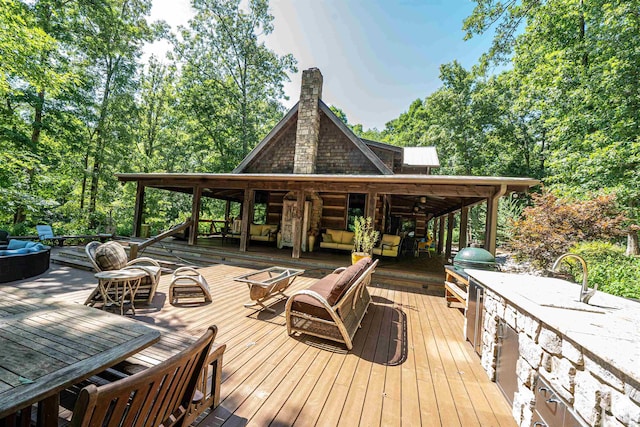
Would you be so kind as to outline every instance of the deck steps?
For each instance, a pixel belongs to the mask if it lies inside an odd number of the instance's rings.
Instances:
[[[343,266],[349,262],[348,253],[329,254],[333,256],[319,257],[315,254],[303,253],[300,259],[290,258],[291,248],[279,249],[269,246],[256,246],[245,252],[239,252],[233,243],[227,242],[225,246],[202,245],[190,246],[184,242],[166,239],[144,249],[138,256],[154,258],[168,271],[172,271],[181,266],[205,267],[217,264],[224,264],[255,269],[261,269],[276,265],[307,270],[305,276],[320,278],[332,272],[335,268]],[[372,278],[378,284],[405,286],[422,289],[433,295],[444,295],[443,275],[441,272],[417,271],[407,271],[400,262],[387,258],[381,258],[379,266]],[[74,247],[69,246],[57,249],[51,255],[52,262],[88,270],[93,270],[81,246]],[[128,250],[128,241],[122,241],[123,245]],[[141,239],[130,239],[134,242],[141,242]]]

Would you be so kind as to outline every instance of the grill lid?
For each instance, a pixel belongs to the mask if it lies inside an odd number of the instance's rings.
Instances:
[[[489,252],[481,248],[470,248],[464,248],[457,253],[453,260],[454,266],[458,269],[471,268],[487,270],[496,270],[496,264],[495,257]]]
[[[489,252],[481,248],[466,247],[459,251],[454,258],[454,262],[473,263],[495,263],[495,257]]]

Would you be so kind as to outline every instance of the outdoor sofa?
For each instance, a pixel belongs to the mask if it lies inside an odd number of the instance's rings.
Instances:
[[[285,312],[288,334],[301,333],[344,343],[350,351],[353,347],[353,339],[366,313],[371,300],[367,287],[371,280],[371,276],[378,262],[367,257],[350,266],[339,268],[332,273],[319,280],[306,289],[295,292],[288,299]]]
[[[277,238],[277,234],[278,224],[255,224],[251,223],[249,233],[250,240],[254,241],[271,242],[275,242]]]
[[[320,243],[320,248],[334,249],[350,251],[354,250],[354,233],[350,231],[329,229],[326,229],[326,233],[322,233],[322,240]]]
[[[8,241],[7,249],[0,250],[0,283],[3,283],[23,279],[41,274],[48,270],[50,259],[50,247],[37,242],[12,239]]]

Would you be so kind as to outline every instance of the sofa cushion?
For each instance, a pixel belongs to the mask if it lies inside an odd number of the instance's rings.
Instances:
[[[327,229],[327,234],[329,235],[333,242],[339,243],[341,242],[342,230],[339,230]]]
[[[352,245],[353,243],[354,237],[354,233],[349,231],[343,231],[342,234],[340,243],[348,245]]]
[[[400,244],[401,238],[400,236],[394,235],[384,234],[381,241],[381,247],[382,245],[389,246],[396,246]]]
[[[260,236],[262,231],[262,225],[252,223],[251,225],[250,223],[250,229],[249,234],[253,236]]]
[[[360,274],[365,270],[372,261],[370,257],[367,257],[360,260],[355,264],[351,265],[347,269],[340,273],[340,277],[334,284],[326,301],[332,306],[337,303],[355,281]]]
[[[7,248],[8,250],[19,249],[27,247],[27,244],[33,242],[25,241],[26,240],[11,239],[8,243]]]
[[[123,247],[117,242],[111,241],[100,245],[96,250],[95,255],[95,263],[104,271],[121,269],[126,266],[128,259],[127,255]]]
[[[305,313],[315,317],[327,320],[332,320],[331,316],[320,302],[315,298],[305,295],[297,295],[292,304],[292,310]],[[340,279],[341,273],[333,273],[324,277],[313,284],[307,289],[314,291],[327,300],[335,284]]]

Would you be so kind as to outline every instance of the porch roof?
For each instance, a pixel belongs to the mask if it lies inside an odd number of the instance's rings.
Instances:
[[[539,180],[530,178],[430,175],[333,175],[307,174],[261,174],[209,173],[125,173],[116,175],[121,182],[137,182],[142,186],[192,194],[196,186],[202,187],[202,196],[241,201],[244,189],[267,190],[311,190],[319,192],[334,192],[402,195],[427,198],[426,206],[420,206],[437,216],[442,215],[479,202],[498,193],[527,192],[529,188],[540,184]]]

